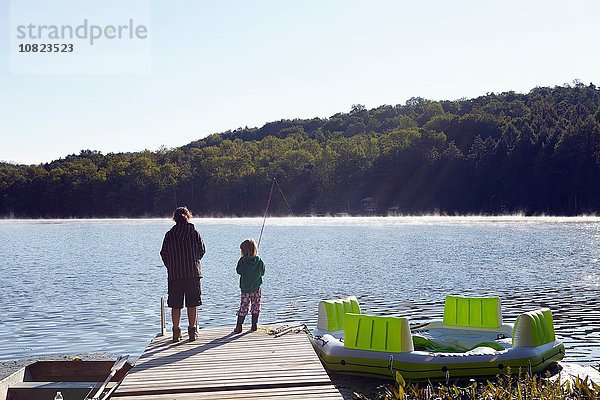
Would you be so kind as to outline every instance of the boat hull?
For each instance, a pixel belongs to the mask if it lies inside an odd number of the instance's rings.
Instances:
[[[52,399],[59,390],[65,400],[76,399],[84,399],[93,389],[97,389],[109,374],[114,364],[114,361],[37,361],[17,371],[0,381],[0,400],[43,399]],[[117,372],[107,386],[109,388],[117,384],[133,366],[126,362],[122,369]]]
[[[437,380],[488,377],[507,373],[509,370],[514,373],[527,371],[533,373],[537,373],[546,369],[564,357],[564,345],[558,341],[535,347],[520,347],[500,351],[479,349],[473,352],[459,353],[444,353],[417,351],[398,353],[391,353],[351,349],[345,348],[340,340],[330,335],[326,335],[320,338],[310,338],[315,350],[325,367],[330,371],[338,373],[392,379],[396,370],[407,380],[423,380],[432,379]]]

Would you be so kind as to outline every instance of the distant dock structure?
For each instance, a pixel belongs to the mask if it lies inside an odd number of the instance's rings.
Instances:
[[[261,328],[256,332],[244,331],[240,334],[231,334],[232,328],[199,329],[198,339],[192,343],[185,340],[173,344],[170,335],[158,336],[152,340],[142,355],[113,395],[112,399],[127,400],[209,399],[342,399],[341,394],[334,386],[304,333],[290,333],[277,337],[268,334]]]

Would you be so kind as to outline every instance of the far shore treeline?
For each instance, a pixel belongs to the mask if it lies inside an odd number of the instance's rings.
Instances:
[[[370,110],[355,104],[349,113],[339,113],[327,118],[284,120],[268,123],[260,128],[243,128],[212,135],[179,148],[131,153],[104,154],[88,150],[46,164],[34,165],[0,164],[0,217],[131,217],[168,215],[177,205],[188,205],[197,215],[226,216],[257,216],[264,211],[273,179],[277,180],[270,213],[289,216],[291,207],[294,215],[343,213],[369,215],[442,213],[447,214],[496,214],[515,213],[555,215],[596,214],[600,212],[600,89],[577,82],[559,87],[538,87],[525,94],[509,92],[453,101],[434,101],[413,97],[403,105],[385,105]]]

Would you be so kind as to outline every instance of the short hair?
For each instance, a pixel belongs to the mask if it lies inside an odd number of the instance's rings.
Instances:
[[[249,239],[244,240],[240,245],[241,252],[243,256],[248,257],[253,257],[257,256],[258,251],[256,243],[253,238],[249,238]]]
[[[177,223],[186,223],[192,216],[192,214],[187,207],[183,206],[179,207],[174,211],[173,216],[173,220]]]

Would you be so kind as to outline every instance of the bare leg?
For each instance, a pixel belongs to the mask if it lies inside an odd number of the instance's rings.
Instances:
[[[171,309],[172,313],[172,320],[173,326],[174,328],[178,328],[180,324],[181,314],[181,309],[173,308]]]
[[[190,327],[195,327],[197,324],[197,307],[187,307],[187,311],[188,321]]]

